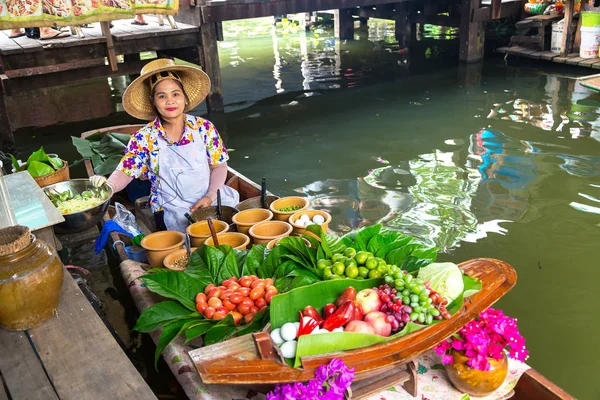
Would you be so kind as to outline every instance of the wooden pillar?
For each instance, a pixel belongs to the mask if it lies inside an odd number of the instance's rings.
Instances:
[[[398,42],[400,48],[404,48],[409,47],[410,42],[412,34],[411,32],[410,9],[410,2],[403,2],[401,3],[396,3],[395,10],[395,38]]]
[[[342,40],[352,40],[354,36],[354,21],[351,13],[351,9],[340,9],[334,11],[334,29],[336,38]]]
[[[9,79],[5,74],[3,63],[0,56],[0,133],[0,151],[7,152],[13,152],[14,143],[14,138],[6,106],[6,97],[12,94],[8,83]],[[10,171],[10,167],[6,170]]]
[[[573,6],[574,0],[566,0],[564,4],[564,18],[563,33],[561,41],[561,46],[562,50],[561,55],[563,57],[571,53],[572,49],[574,34],[574,28],[572,25],[573,10]]]
[[[203,69],[208,75],[211,81],[211,88],[206,101],[209,112],[214,111],[219,112],[224,110],[224,106],[222,88],[222,83],[218,51],[217,38],[217,28],[215,23],[202,23],[200,26],[201,41],[200,54],[201,62]]]
[[[479,0],[462,0],[461,9],[460,40],[460,49],[459,58],[461,62],[475,62],[483,60],[485,35],[485,22],[471,22],[473,14],[475,9],[479,8]]]

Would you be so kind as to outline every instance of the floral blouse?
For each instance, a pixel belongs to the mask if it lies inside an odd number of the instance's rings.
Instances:
[[[117,169],[134,178],[146,177],[151,183],[149,202],[153,212],[160,211],[161,207],[157,204],[158,194],[157,188],[159,183],[159,164],[158,160],[160,149],[158,138],[162,138],[170,145],[181,146],[188,145],[194,141],[192,131],[198,131],[204,142],[206,148],[207,156],[211,166],[226,162],[229,158],[227,151],[214,125],[209,121],[202,118],[185,114],[185,129],[181,139],[177,142],[170,141],[158,117],[132,135],[126,149],[125,154],[118,165]]]

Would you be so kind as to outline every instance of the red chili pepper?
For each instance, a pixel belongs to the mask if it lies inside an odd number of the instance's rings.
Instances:
[[[316,320],[312,319],[306,324],[304,324],[304,317],[301,311],[299,311],[300,319],[300,325],[298,330],[297,337],[298,338],[303,335],[310,334],[313,330],[319,326],[319,324]]]
[[[330,331],[344,325],[350,321],[354,315],[355,307],[354,303],[351,301],[347,301],[333,314],[326,319],[322,325],[322,329],[326,329]]]
[[[323,308],[323,318],[326,319],[334,313],[337,309],[338,308],[334,305],[336,304],[328,303],[330,304],[326,304]]]
[[[364,314],[360,305],[355,304],[355,307],[353,315],[352,320],[362,321],[364,316]]]
[[[303,313],[304,316],[310,317],[317,321],[319,323],[323,321],[322,317],[314,307],[310,305],[309,305],[304,308]]]

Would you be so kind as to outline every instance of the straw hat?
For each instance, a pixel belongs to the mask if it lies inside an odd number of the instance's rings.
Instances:
[[[150,62],[143,67],[140,73],[140,77],[136,79],[128,86],[123,95],[123,105],[126,112],[136,118],[143,120],[152,120],[156,117],[156,113],[151,101],[151,83],[150,78],[157,74],[161,74],[157,83],[162,79],[172,78],[181,82],[188,97],[189,101],[184,111],[184,113],[194,108],[198,105],[205,99],[209,92],[210,86],[210,79],[200,68],[182,65],[176,65],[174,61],[170,59],[158,59]]]

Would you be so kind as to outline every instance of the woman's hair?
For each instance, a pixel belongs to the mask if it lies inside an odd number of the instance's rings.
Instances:
[[[156,115],[160,118],[161,116],[156,107],[154,103],[154,97],[156,93],[156,87],[159,85],[157,84],[152,87],[150,96],[151,98],[151,103],[153,108]],[[178,85],[182,92],[186,101],[186,104],[189,103],[189,99],[181,82],[175,79],[171,80],[176,83]]]

